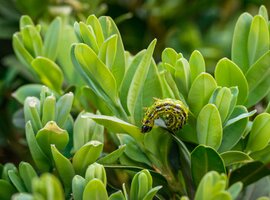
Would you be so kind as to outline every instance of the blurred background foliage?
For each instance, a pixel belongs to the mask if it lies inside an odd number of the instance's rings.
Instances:
[[[257,13],[258,7],[263,4],[270,10],[270,1],[264,0],[227,0],[223,1],[219,0],[169,0],[165,1],[159,0],[62,0],[13,0],[9,1],[5,0],[0,0],[0,108],[0,163],[10,162],[17,163],[23,158],[27,160],[28,154],[27,149],[22,139],[21,141],[23,131],[15,127],[11,117],[20,106],[12,97],[12,93],[15,89],[24,84],[33,81],[22,70],[23,68],[14,55],[12,48],[12,36],[19,28],[19,20],[21,15],[28,15],[37,23],[41,24],[46,27],[56,16],[61,16],[64,22],[73,25],[74,21],[85,21],[90,14],[111,16],[116,22],[121,34],[125,47],[130,53],[134,54],[147,46],[154,37],[158,39],[154,57],[159,61],[161,53],[165,47],[171,47],[188,58],[193,50],[198,49],[203,55],[206,60],[207,71],[212,72],[215,65],[218,60],[223,57],[230,57],[231,40],[235,23],[240,14],[246,11],[252,14]]]

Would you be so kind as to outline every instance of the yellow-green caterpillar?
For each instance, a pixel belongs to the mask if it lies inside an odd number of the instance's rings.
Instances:
[[[142,121],[141,133],[145,133],[151,131],[151,130],[154,125],[154,121],[159,118],[163,119],[167,128],[170,132],[174,133],[179,129],[187,122],[188,114],[188,108],[184,105],[182,101],[168,98],[164,99],[159,99],[155,98],[155,101],[153,105],[147,108],[145,115]]]

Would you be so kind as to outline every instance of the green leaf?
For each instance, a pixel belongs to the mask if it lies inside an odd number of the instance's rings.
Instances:
[[[85,186],[86,182],[84,178],[78,175],[76,175],[73,177],[72,184],[72,188],[73,196],[74,200],[82,200],[83,194],[83,193]]]
[[[86,184],[85,189],[83,193],[83,197],[82,200],[89,200],[87,199],[96,200],[106,200],[108,199],[108,195],[105,187],[103,183],[98,179],[94,179],[92,180]]]
[[[122,191],[118,191],[114,193],[113,193],[109,196],[109,200],[126,200],[126,199]]]
[[[46,32],[44,40],[44,44],[43,48],[44,56],[52,60],[53,61],[55,61],[57,57],[59,49],[61,33],[63,33],[62,28],[61,30],[62,25],[62,21],[60,17],[56,17],[51,23],[48,28],[47,32]]]
[[[204,59],[202,55],[199,51],[195,50],[196,51],[193,51],[190,57],[189,62],[190,68],[191,84],[197,77],[197,76],[203,72],[205,72],[205,63]]]
[[[194,149],[191,154],[191,169],[192,175],[195,185],[199,186],[200,181],[204,175],[208,172],[213,170],[219,173],[225,173],[225,167],[222,159],[219,155],[213,148],[201,145],[200,145]]]
[[[52,147],[51,148],[52,155],[55,165],[55,166],[64,186],[66,195],[69,195],[71,191],[72,187],[72,180],[75,175],[75,172],[72,165],[70,161],[59,152],[54,144],[50,146]]]
[[[75,170],[76,173],[82,175],[84,174],[88,166],[93,163],[98,159],[101,154],[103,147],[103,143],[94,140],[87,143],[78,150],[75,154],[73,158],[73,166]]]
[[[8,175],[12,183],[18,191],[19,192],[26,192],[26,189],[24,184],[17,171],[11,170],[9,170],[8,173]]]
[[[1,187],[0,194],[0,199],[3,200],[10,200],[12,196],[12,195],[16,193],[16,189],[7,181],[2,179],[0,179],[0,189]]]
[[[259,151],[253,152],[250,154],[250,157],[254,159],[255,160],[263,162],[264,164],[268,164],[270,161],[270,146],[268,143],[267,147],[266,147],[263,149]]]
[[[85,23],[81,22],[79,24],[80,29],[81,37],[84,43],[88,45],[97,55],[99,51],[99,47],[96,40],[96,36],[95,35],[92,27],[91,26],[87,26]]]
[[[234,110],[226,124],[223,130],[223,136],[221,146],[220,146],[218,151],[220,152],[224,152],[229,150],[233,148],[236,145],[243,135],[248,123],[248,120],[252,113],[248,113],[246,107],[242,106],[236,106]]]
[[[200,144],[204,144],[212,147],[217,150],[219,147],[221,143],[222,137],[222,124],[218,110],[215,105],[211,104],[207,104],[207,105],[203,107],[198,116],[196,128],[197,128],[197,135],[199,143]]]
[[[261,164],[263,163],[256,161],[258,162],[254,162],[248,163],[237,169],[231,172],[230,177],[230,181],[229,179],[230,185],[231,185],[239,181],[241,181],[245,187],[250,184],[270,174],[270,170],[268,169],[267,165]]]
[[[125,144],[120,146],[119,145],[118,149],[106,155],[98,160],[98,164],[99,163],[104,165],[105,164],[114,164],[117,160],[124,152],[126,148],[126,145]]]
[[[123,84],[121,85],[120,94],[121,103],[128,114],[127,102],[127,98],[130,88],[131,83],[133,79],[135,73],[142,59],[145,55],[146,54],[146,50],[143,50],[139,52],[133,57],[132,56],[132,60],[128,67],[127,71],[123,79]]]
[[[268,143],[270,140],[270,136],[269,132],[270,128],[270,114],[268,113],[263,113],[259,115],[254,119],[250,134],[247,145],[246,149],[249,151],[257,151],[261,150],[266,147]]]
[[[34,199],[33,195],[26,193],[18,193],[16,194],[15,194],[12,196],[12,200],[34,200]]]
[[[32,126],[30,121],[29,120],[26,124],[26,138],[30,151],[32,157],[37,167],[42,171],[49,171],[51,163],[50,163],[48,158],[45,154],[41,149],[35,137],[35,135],[33,131]]]
[[[49,96],[47,97],[46,97],[43,103],[42,114],[42,125],[44,126],[47,122],[52,121],[56,120],[55,119],[56,102],[56,98],[53,96]]]
[[[270,78],[269,80],[270,72],[269,64],[270,60],[270,51],[266,53],[255,62],[246,73],[246,78],[248,82],[249,86],[249,95],[246,103],[248,107],[250,107],[257,103],[263,98],[270,92],[270,86],[269,88],[270,82]]]
[[[148,170],[143,170],[139,172],[133,177],[131,184],[130,195],[130,200],[132,200],[143,199],[150,190],[151,190],[152,186],[152,179],[151,175]]]
[[[156,40],[153,40],[147,49],[135,73],[130,86],[127,98],[127,106],[131,116],[134,116],[136,105],[137,101],[139,101],[140,92],[142,91],[143,86],[146,79],[147,75],[151,62],[152,56],[156,42]]]
[[[210,171],[212,172],[208,172],[202,179],[197,189],[194,200],[201,200],[208,199],[217,200],[215,199],[224,200],[231,200],[230,194],[225,190],[227,183],[227,177],[223,174],[218,174],[218,172],[214,171]]]
[[[133,138],[128,135],[124,134],[117,134],[118,138],[120,141],[121,145],[127,144],[126,145],[126,149],[124,153],[126,155],[132,160],[138,162],[146,164],[149,166],[151,166],[151,163],[145,154],[140,148],[138,144],[137,144]]]
[[[91,48],[84,44],[76,44],[75,47],[74,51],[75,57],[83,70],[87,75],[94,83],[96,87],[101,87],[104,92],[108,95],[113,102],[117,103],[118,96],[117,89],[116,81],[113,75],[110,71],[98,57],[94,51]]]
[[[114,62],[116,58],[117,47],[117,43],[118,35],[113,35],[106,39],[102,45],[98,54],[98,56],[109,69],[111,69]]]
[[[99,21],[95,15],[91,15],[87,18],[86,23],[86,24],[91,26],[95,34],[98,46],[100,47],[103,43],[104,42],[104,38],[102,29],[101,25]]]
[[[181,59],[177,60],[175,67],[175,81],[177,85],[179,90],[184,97],[187,97],[190,88],[191,82],[190,71],[190,67],[188,61],[184,58],[179,58]]]
[[[198,115],[203,106],[207,104],[214,90],[216,89],[217,85],[215,80],[210,74],[206,73],[201,73],[194,81],[192,85],[191,86],[188,96],[188,104],[192,113],[196,116]]]
[[[45,126],[45,127],[38,131],[37,136],[36,134],[36,139],[39,145],[39,146],[42,150],[47,156],[51,157],[51,144],[55,144],[56,148],[62,150],[67,146],[69,139],[69,135],[67,131],[62,129],[53,121],[49,121]]]
[[[59,66],[54,62],[47,58],[43,57],[38,57],[34,59],[31,64],[35,71],[39,76],[42,83],[43,83],[50,88],[54,90],[58,93],[59,93],[60,95],[63,82],[64,79],[63,74]]]
[[[237,182],[235,183],[229,187],[227,191],[231,194],[231,198],[233,199],[237,199],[237,198],[241,191],[243,187],[243,183],[241,182]]]
[[[56,104],[56,121],[59,127],[63,127],[67,120],[71,111],[73,103],[74,96],[72,92],[70,92],[65,94],[59,98]]]
[[[264,5],[261,5],[259,9],[259,10],[258,14],[262,16],[265,20],[267,23],[269,21],[267,9]]]
[[[179,55],[174,49],[170,48],[165,48],[162,52],[161,59],[162,57],[162,62],[165,64],[169,64],[173,67],[174,67],[178,59],[181,58]]]
[[[220,154],[220,155],[223,160],[225,164],[225,166],[229,166],[235,164],[242,164],[253,161],[253,159],[248,155],[240,151],[228,151],[226,152]]]
[[[112,18],[105,16],[101,16],[99,19],[103,32],[103,33],[105,40],[111,36],[115,34],[118,36],[117,39],[117,44],[116,53],[115,57],[118,59],[115,59],[113,64],[111,68],[111,71],[115,78],[117,85],[117,86],[119,89],[125,74],[126,69],[125,58],[125,52],[121,36],[117,27]],[[99,30],[97,33],[98,34]]]
[[[248,83],[244,75],[239,67],[234,63],[228,59],[226,58],[222,58],[217,64],[215,71],[215,78],[219,86],[230,87],[237,86],[239,90],[238,98],[237,100],[237,104],[243,104],[247,98],[248,94]]]
[[[238,65],[243,72],[244,73],[248,70],[250,66],[249,62],[248,47],[247,49],[249,35],[251,23],[253,18],[250,14],[246,13],[243,13],[238,19],[238,20],[235,26],[232,44],[232,61]]]
[[[19,103],[23,104],[25,100],[28,96],[33,96],[37,98],[41,97],[40,96],[41,89],[43,85],[37,84],[26,84],[19,87],[14,93],[13,91],[12,95]]]
[[[41,199],[51,199],[63,200],[65,199],[64,196],[60,181],[53,175],[48,173],[43,173],[40,178],[37,178],[33,179],[33,195],[36,196],[36,195],[40,196]]]
[[[34,26],[34,24],[31,18],[32,17],[30,17],[27,15],[22,15],[20,19],[20,30],[24,28],[25,26],[29,25]]]
[[[31,64],[34,58],[33,57],[26,49],[23,44],[22,40],[22,36],[21,33],[14,33],[12,43],[14,51],[17,57],[22,64],[30,71],[34,78],[35,76],[36,78],[36,73],[35,75],[33,68],[32,70]]]
[[[219,112],[222,123],[224,122],[228,115],[230,110],[232,97],[231,91],[230,89],[226,87],[221,87],[223,88],[217,88],[214,92],[209,102],[215,104]]]
[[[157,186],[153,188],[145,195],[146,196],[142,199],[145,200],[152,200],[155,196],[158,191],[159,190],[163,187],[161,186]]]
[[[106,172],[104,166],[97,163],[92,163],[94,164],[89,165],[86,171],[85,176],[86,182],[88,182],[94,179],[100,179],[106,188],[107,182]]]
[[[102,125],[106,128],[107,128],[111,131],[117,133],[126,133],[130,135],[132,137],[138,142],[141,142],[143,139],[143,134],[141,133],[139,128],[120,119],[115,117],[109,116],[99,115],[95,115],[91,113],[87,113],[82,116],[87,117],[88,117],[92,119],[98,123]]]
[[[19,173],[27,190],[27,192],[32,192],[32,181],[36,176],[37,178],[37,174],[33,167],[28,163],[26,162],[21,162],[19,165]]]
[[[36,29],[34,26],[28,25],[21,29],[22,39],[24,46],[27,50],[33,57],[42,56],[43,54],[42,50],[43,48],[43,44],[42,39],[40,34]]]
[[[159,74],[160,80],[162,91],[163,98],[164,97],[169,98],[176,99],[176,98],[173,91],[172,90],[168,83],[166,79],[166,74],[170,74],[170,72],[162,71],[164,72],[162,72]]]
[[[37,98],[33,97],[27,97],[24,103],[24,112],[25,122],[29,121],[33,124],[33,128],[34,132],[36,132],[42,128],[42,124],[40,118],[40,102]]]
[[[262,16],[258,15],[256,15],[253,19],[251,24],[250,31],[248,37],[248,44],[247,44],[249,60],[249,64],[250,66],[254,64],[259,58],[269,50],[269,34],[268,25],[266,21]]]
[[[1,179],[3,179],[9,182],[10,184],[10,179],[8,175],[8,171],[10,170],[15,171],[17,171],[17,167],[12,163],[6,163],[3,168],[2,171],[1,175]]]

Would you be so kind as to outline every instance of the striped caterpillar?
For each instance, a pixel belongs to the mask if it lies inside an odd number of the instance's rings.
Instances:
[[[167,128],[170,132],[174,133],[181,128],[186,123],[188,116],[188,108],[184,105],[182,101],[168,98],[164,99],[160,99],[154,98],[155,100],[154,104],[151,106],[147,108],[145,115],[142,121],[141,133],[145,133],[151,131],[151,130],[154,125],[154,121],[159,118],[163,119]]]

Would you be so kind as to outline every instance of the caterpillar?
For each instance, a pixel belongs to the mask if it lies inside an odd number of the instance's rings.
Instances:
[[[188,108],[184,105],[182,101],[168,98],[162,99],[153,98],[156,100],[152,106],[148,107],[145,113],[145,115],[142,121],[141,133],[145,133],[151,131],[151,130],[154,125],[154,121],[159,118],[163,119],[167,128],[170,132],[174,133],[178,130],[183,127],[183,125],[187,122],[188,114]]]

